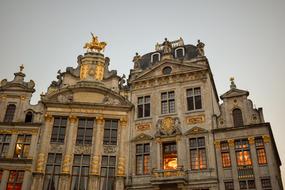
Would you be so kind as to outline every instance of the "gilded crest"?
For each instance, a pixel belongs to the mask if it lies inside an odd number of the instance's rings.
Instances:
[[[161,129],[167,133],[170,134],[173,132],[174,128],[174,122],[173,118],[169,117],[167,117],[163,119],[162,122]]]

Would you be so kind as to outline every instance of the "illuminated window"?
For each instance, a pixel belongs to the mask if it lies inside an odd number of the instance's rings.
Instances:
[[[263,164],[267,164],[266,152],[265,151],[264,143],[262,138],[256,138],[255,140],[255,144],[256,148],[257,156],[258,163],[262,165]]]
[[[29,113],[28,111],[25,117],[25,123],[32,123],[33,119],[33,114],[30,110]]]
[[[59,187],[59,181],[61,169],[62,154],[58,153],[49,153],[48,156],[45,173],[44,182],[44,190],[57,190]]]
[[[117,134],[118,124],[118,120],[116,120],[106,119],[105,122],[104,131],[103,144],[106,145],[116,145],[117,143]]]
[[[78,124],[77,136],[76,143],[78,145],[83,145],[92,144],[93,129],[94,119],[86,118],[80,118]]]
[[[138,112],[137,115],[138,113],[137,117],[139,118],[148,117],[150,116],[150,96],[141,96],[143,97],[138,97],[138,103],[137,108]]]
[[[176,144],[175,142],[172,142],[168,143],[164,143],[163,146],[163,168],[166,170],[176,169],[177,167],[177,151]]]
[[[161,114],[175,113],[175,95],[174,91],[169,91],[171,92],[167,92],[161,93]]]
[[[235,148],[237,163],[238,166],[247,166],[252,165],[252,162],[250,152],[249,144],[247,139],[240,139],[235,141]]]
[[[55,117],[53,127],[51,138],[51,142],[63,143],[65,138],[65,133],[67,122],[67,117]]]
[[[225,188],[225,190],[234,190],[234,184],[231,180],[230,182],[224,182]]]
[[[12,104],[9,104],[7,107],[4,119],[4,122],[12,122],[13,120],[16,108],[16,105]]]
[[[224,168],[231,167],[231,160],[230,155],[228,142],[221,142],[221,150],[222,164]]]
[[[11,170],[10,172],[8,181],[6,190],[21,190],[22,185],[24,176],[24,171]]]
[[[14,155],[15,158],[27,158],[29,157],[29,153],[31,140],[32,135],[28,135],[24,134],[22,135],[18,135],[17,142]]]
[[[149,143],[145,144],[137,144],[136,147],[136,174],[138,175],[142,175],[149,174],[150,172],[150,147]]]
[[[115,173],[116,161],[116,157],[114,156],[102,156],[101,167],[100,187],[100,190],[111,190],[115,189]]]
[[[207,167],[205,142],[205,138],[204,137],[201,137],[197,138],[191,138],[189,142],[190,142],[190,157],[191,169],[193,170],[206,169]]]
[[[272,188],[270,179],[261,179],[261,183],[263,190],[271,190]]]
[[[201,91],[200,87],[196,88],[187,89],[186,93],[187,97],[187,109],[188,111],[200,109],[202,108]]]
[[[246,190],[255,189],[255,181],[253,180],[241,180],[243,181],[239,181],[239,185],[241,190]]]
[[[89,171],[90,159],[90,155],[74,155],[74,157],[72,169],[72,174],[71,189],[74,190],[86,190],[88,189]]]
[[[11,139],[11,135],[9,134],[0,134],[0,158],[5,158],[7,155]]]
[[[243,126],[243,120],[242,113],[240,109],[236,108],[237,109],[234,109],[232,113],[233,115],[234,128],[235,127],[239,127]]]

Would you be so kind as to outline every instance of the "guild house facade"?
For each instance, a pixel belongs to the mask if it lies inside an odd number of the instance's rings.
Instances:
[[[88,190],[135,190],[237,190],[241,189],[272,190],[283,190],[280,169],[281,163],[270,124],[264,120],[262,108],[254,108],[248,91],[239,89],[231,77],[229,90],[219,97],[215,85],[209,63],[204,53],[204,44],[199,39],[196,45],[186,45],[182,38],[174,41],[165,40],[155,45],[155,51],[142,55],[136,54],[133,59],[133,66],[128,77],[117,75],[117,71],[109,69],[110,59],[101,53],[107,44],[92,34],[92,40],[84,46],[86,53],[77,57],[77,67],[69,67],[63,72],[59,70],[55,81],[51,83],[46,92],[41,94],[40,102],[31,106],[30,101],[35,89],[35,83],[31,80],[26,82],[23,65],[12,80],[2,79],[0,86],[0,190]]]

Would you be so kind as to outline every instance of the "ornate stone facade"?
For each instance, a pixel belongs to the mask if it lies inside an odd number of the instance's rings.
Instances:
[[[250,189],[283,189],[279,167],[281,163],[275,143],[270,124],[264,121],[262,110],[253,108],[253,103],[248,98],[249,92],[238,89],[232,78],[230,89],[219,98],[204,49],[205,45],[199,39],[197,45],[185,45],[182,38],[174,41],[167,40],[155,46],[155,51],[144,55],[136,54],[133,60],[135,66],[130,71],[129,78],[118,76],[116,71],[109,71],[110,59],[99,52],[105,48],[106,43],[98,41],[97,37],[92,34],[92,41],[84,46],[89,51],[77,57],[77,68],[68,67],[65,72],[58,71],[57,81],[53,81],[36,106],[29,104],[35,84],[32,80],[24,82],[23,66],[15,75],[15,79],[9,82],[5,79],[1,81],[0,90],[0,148],[0,170],[2,178],[0,189],[6,189],[11,185],[8,179],[11,174],[24,175],[20,184],[23,190],[54,189],[64,190],[69,189],[98,189],[102,190],[145,189],[214,190],[239,189],[243,187]]]

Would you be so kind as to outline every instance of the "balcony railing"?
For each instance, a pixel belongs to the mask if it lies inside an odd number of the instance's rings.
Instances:
[[[251,166],[241,166],[243,167],[238,167],[238,178],[253,178],[254,176],[253,167]]]
[[[165,181],[170,183],[177,182],[185,182],[186,180],[187,174],[183,167],[178,167],[178,168],[173,170],[169,170],[153,169],[152,172],[152,180],[151,178],[152,183],[157,183],[164,182],[165,184]]]

